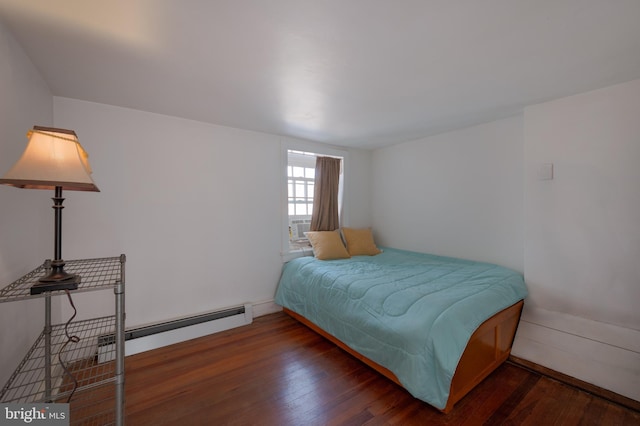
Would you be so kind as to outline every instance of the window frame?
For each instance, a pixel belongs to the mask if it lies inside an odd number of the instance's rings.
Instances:
[[[311,153],[321,156],[327,156],[338,157],[342,159],[342,170],[340,188],[341,195],[340,206],[340,223],[343,223],[345,217],[348,210],[348,204],[345,194],[346,183],[348,179],[348,151],[340,147],[307,141],[288,139],[281,140],[281,168],[282,172],[281,199],[282,212],[281,241],[281,253],[282,257],[285,262],[294,258],[311,254],[310,248],[306,249],[291,248],[289,242],[289,223],[288,202],[289,198],[288,187],[288,150]]]

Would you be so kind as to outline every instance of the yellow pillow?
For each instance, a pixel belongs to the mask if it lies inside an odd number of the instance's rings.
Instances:
[[[370,228],[357,229],[349,228],[342,228],[342,232],[346,243],[348,252],[351,256],[364,255],[373,256],[382,252],[378,249],[374,241],[372,233]]]
[[[321,260],[329,260],[351,258],[345,247],[338,231],[311,231],[305,233],[311,244],[314,252],[315,257]]]

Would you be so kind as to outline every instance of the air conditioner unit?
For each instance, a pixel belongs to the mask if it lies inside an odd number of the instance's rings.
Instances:
[[[292,220],[291,227],[292,235],[291,237],[292,241],[300,240],[304,239],[305,240],[307,239],[304,233],[310,231],[310,220]]]

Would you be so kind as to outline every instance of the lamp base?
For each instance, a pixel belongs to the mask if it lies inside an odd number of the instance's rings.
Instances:
[[[33,285],[30,290],[30,295],[36,295],[45,292],[64,290],[74,290],[78,288],[78,284],[82,281],[80,275],[68,274],[62,270],[62,274],[54,274],[41,278],[38,283]]]

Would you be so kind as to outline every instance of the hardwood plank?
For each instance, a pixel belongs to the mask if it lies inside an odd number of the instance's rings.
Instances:
[[[405,390],[285,314],[278,313],[258,318],[250,325],[128,357],[126,361],[126,422],[131,425],[324,425],[392,425],[561,424],[565,425],[640,424],[640,412],[581,391],[518,365],[507,363],[500,367],[459,402],[449,414],[443,414],[427,404],[414,398]]]
[[[523,399],[528,395],[538,382],[541,377],[533,375],[528,375],[509,395],[495,410],[487,422],[489,424],[504,424],[509,417],[519,408],[521,408]]]
[[[480,421],[489,423],[500,424],[498,419],[506,417],[521,398],[522,390],[530,387],[529,381],[537,382],[537,377],[533,377],[526,372],[504,363],[495,373],[490,376],[468,395],[470,396],[459,403],[453,413],[460,416],[460,425],[476,425]]]
[[[611,401],[617,404],[622,405],[636,411],[640,411],[640,401],[636,401],[608,390],[599,387],[589,383],[545,367],[511,355],[508,361],[524,368],[544,375],[569,385],[583,390],[589,393]]]

